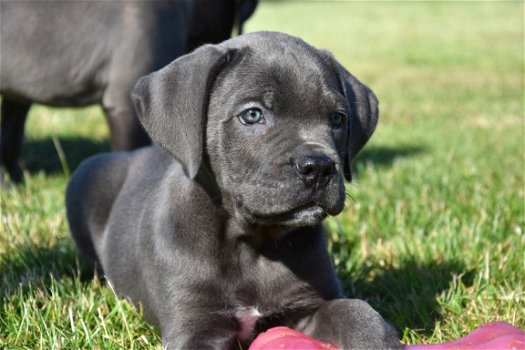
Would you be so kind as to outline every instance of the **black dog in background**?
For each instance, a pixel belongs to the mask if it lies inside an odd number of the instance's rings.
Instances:
[[[22,145],[25,120],[32,102],[55,106],[79,107],[97,103],[103,106],[111,131],[111,146],[113,150],[127,150],[148,144],[149,140],[137,120],[130,99],[130,92],[139,77],[163,67],[174,59],[204,43],[217,43],[229,38],[236,21],[240,29],[243,23],[254,11],[258,0],[197,0],[107,1],[88,0],[84,1],[0,1],[0,92],[2,96],[0,150],[0,177],[3,166],[14,182],[22,181],[22,174],[18,161]]]
[[[102,154],[85,161],[77,170],[69,184],[66,197],[68,221],[77,246],[83,256],[104,274],[118,293],[143,306],[145,317],[161,330],[164,345],[169,349],[230,349],[236,339],[248,344],[257,333],[275,325],[286,325],[345,349],[372,349],[401,348],[396,332],[366,302],[343,297],[326,248],[321,221],[328,215],[335,215],[343,210],[345,199],[344,178],[351,180],[350,162],[374,132],[378,117],[377,101],[374,93],[344,69],[329,53],[316,49],[297,38],[279,33],[262,32],[240,36],[217,45],[206,45],[141,79],[132,93],[140,120],[156,145],[129,152]]]

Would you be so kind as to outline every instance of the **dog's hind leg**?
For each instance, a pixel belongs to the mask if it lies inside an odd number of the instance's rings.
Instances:
[[[128,167],[128,155],[124,153],[108,153],[93,157],[83,162],[75,172],[67,187],[66,198],[67,217],[73,238],[81,255],[87,262],[95,267],[99,273],[103,273],[96,247],[98,242],[102,240],[113,204],[126,178]]]
[[[22,147],[25,123],[30,106],[30,103],[14,101],[4,97],[2,100],[1,113],[1,125],[0,148],[0,167],[4,168],[11,179],[14,183],[18,183],[22,182],[22,170],[19,165],[18,161]]]
[[[104,95],[102,105],[110,127],[111,135],[111,147],[113,151],[122,151],[135,149],[150,144],[150,140],[141,126],[130,99],[129,93],[133,86],[134,82],[127,85],[116,87],[109,86]]]

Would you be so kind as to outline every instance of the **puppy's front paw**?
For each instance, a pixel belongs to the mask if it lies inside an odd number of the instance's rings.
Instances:
[[[326,302],[314,315],[302,324],[302,331],[320,340],[337,345],[341,349],[347,350],[352,349],[404,349],[399,340],[396,330],[389,324],[367,303],[361,300],[355,299],[339,299]]]

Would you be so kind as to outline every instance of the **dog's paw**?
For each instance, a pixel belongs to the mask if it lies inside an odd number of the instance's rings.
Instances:
[[[367,303],[361,300],[355,299],[338,299],[327,302],[317,310],[317,312],[299,323],[299,330],[321,341],[337,345],[341,349],[404,349],[399,340],[396,330],[389,324]]]
[[[396,330],[376,311],[367,302],[357,299],[342,299],[333,302],[331,306],[338,322],[341,326],[337,327],[339,341],[335,344],[340,344],[343,349],[403,349]]]

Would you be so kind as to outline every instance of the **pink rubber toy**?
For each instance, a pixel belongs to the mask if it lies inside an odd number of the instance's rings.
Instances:
[[[256,338],[250,346],[248,350],[288,350],[292,349],[297,350],[339,350],[337,347],[331,344],[321,342],[293,329],[281,326],[272,328],[261,334]]]
[[[421,345],[406,345],[405,350],[516,350],[525,350],[525,332],[507,323],[497,322],[482,325],[466,336],[456,340],[441,344]],[[291,350],[340,350],[334,345],[321,342],[305,335],[299,332],[286,327],[275,327],[259,335],[250,346],[248,350],[278,350],[282,349]]]
[[[525,332],[507,323],[499,322],[495,322],[483,325],[466,336],[456,340],[441,344],[423,345],[412,345],[406,346],[406,350],[489,350],[525,350]]]

